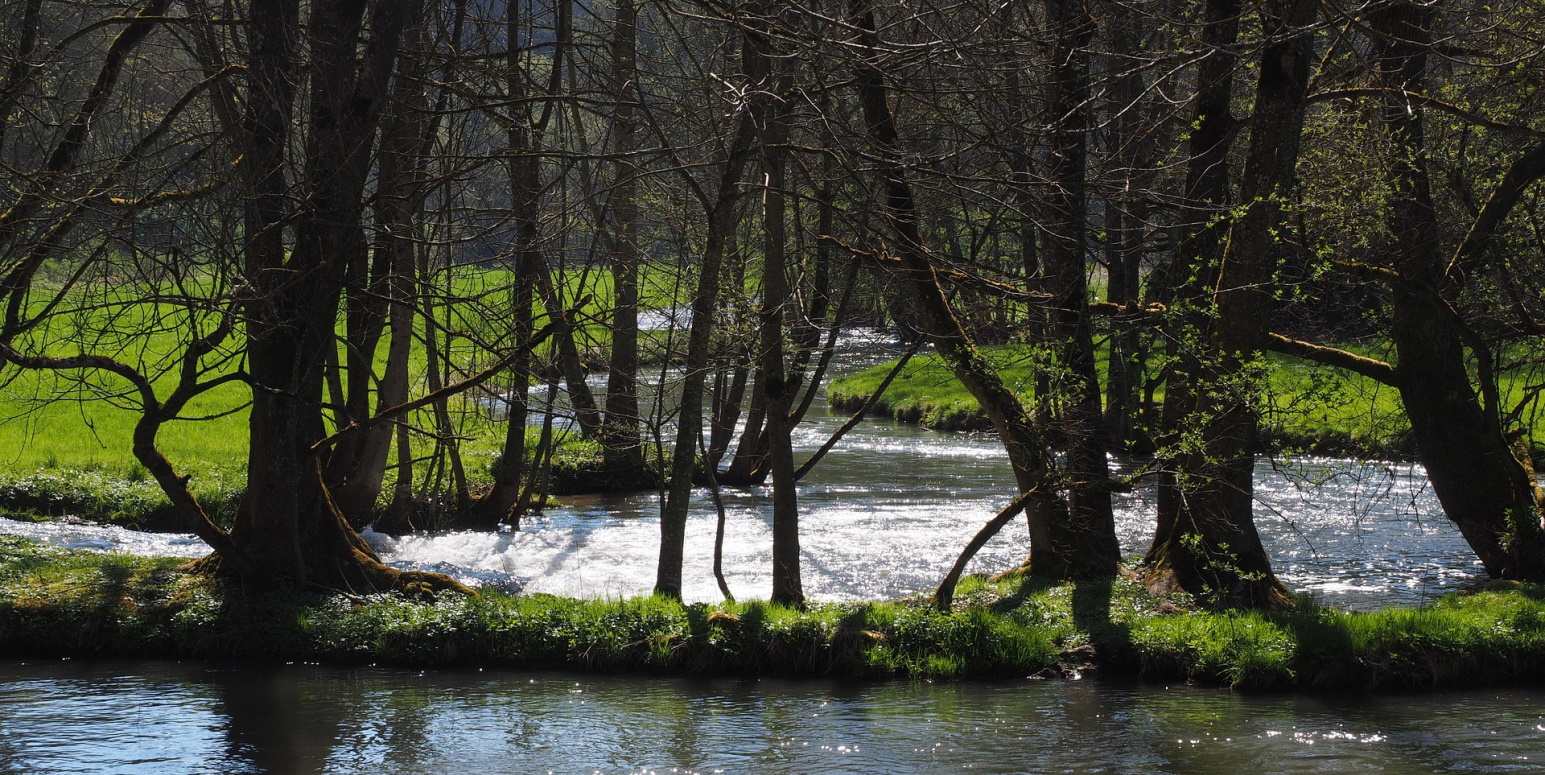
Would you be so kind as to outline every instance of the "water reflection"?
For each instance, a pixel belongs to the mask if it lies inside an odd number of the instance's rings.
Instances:
[[[13,773],[478,773],[511,772],[779,772],[1198,773],[1281,772],[1493,773],[1538,771],[1545,733],[1539,689],[1374,698],[1243,695],[1195,688],[1122,685],[1103,682],[892,683],[709,679],[634,679],[558,674],[346,670],[296,665],[256,667],[70,662],[0,663],[0,772]]]

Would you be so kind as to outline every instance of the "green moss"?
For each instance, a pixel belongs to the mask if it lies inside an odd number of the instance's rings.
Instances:
[[[660,596],[617,600],[579,600],[542,595],[508,596],[495,592],[423,602],[392,596],[343,597],[294,592],[246,593],[179,570],[177,561],[63,551],[13,537],[0,537],[0,655],[75,654],[279,659],[422,666],[474,665],[620,672],[952,679],[1062,675],[1096,668],[1110,675],[1266,689],[1414,689],[1545,681],[1545,587],[1526,585],[1449,596],[1428,607],[1348,614],[1308,603],[1292,613],[1210,612],[1188,609],[1183,599],[1156,599],[1126,580],[1054,585],[1028,580],[965,579],[958,609],[944,614],[919,601],[817,604],[803,611],[762,602],[686,605]]]

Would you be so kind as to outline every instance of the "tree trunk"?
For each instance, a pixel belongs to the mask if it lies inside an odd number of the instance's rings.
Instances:
[[[1184,417],[1201,425],[1197,446],[1169,451],[1174,472],[1171,519],[1150,550],[1150,580],[1157,585],[1178,587],[1216,605],[1271,608],[1292,607],[1291,595],[1275,576],[1253,521],[1253,476],[1257,426],[1254,362],[1264,350],[1274,307],[1276,249],[1273,232],[1282,225],[1281,201],[1293,184],[1313,50],[1311,25],[1317,6],[1313,0],[1283,0],[1266,4],[1261,13],[1268,41],[1262,51],[1254,114],[1241,189],[1245,211],[1230,227],[1211,301],[1216,321],[1204,328],[1194,372],[1183,376],[1194,387],[1182,393]]]
[[[1061,430],[1066,446],[1066,489],[1071,522],[1087,529],[1086,539],[1103,543],[1086,548],[1093,555],[1117,559],[1120,554],[1115,535],[1106,439],[1090,317],[1088,313],[1088,266],[1085,259],[1086,219],[1085,182],[1088,85],[1088,47],[1096,27],[1084,0],[1048,0],[1047,8],[1053,41],[1049,108],[1053,117],[1049,177],[1053,187],[1046,206],[1049,224],[1044,262],[1053,295],[1050,332],[1063,374],[1061,380]]]
[[[645,467],[637,390],[639,337],[638,324],[640,254],[638,246],[638,169],[630,156],[636,151],[636,10],[633,0],[617,0],[612,41],[613,150],[618,170],[610,199],[613,222],[611,268],[614,285],[614,307],[605,412],[600,437],[606,469],[623,481],[642,487],[655,479]]]
[[[1145,80],[1141,70],[1132,64],[1143,55],[1140,29],[1144,19],[1123,2],[1106,3],[1107,34],[1113,54],[1108,60],[1117,71],[1110,81],[1108,110],[1113,148],[1110,154],[1114,176],[1105,199],[1107,301],[1131,309],[1141,302],[1141,267],[1145,226],[1143,192],[1151,191],[1154,141],[1144,95]],[[1141,453],[1153,452],[1153,444],[1140,419],[1141,397],[1147,341],[1137,326],[1124,325],[1118,320],[1110,337],[1106,392],[1105,419],[1108,442],[1115,448]]]
[[[755,128],[748,112],[743,110],[735,119],[737,127],[729,152],[722,162],[719,185],[712,200],[704,201],[708,219],[698,284],[690,304],[691,322],[675,439],[668,478],[666,501],[661,512],[661,541],[655,593],[679,599],[681,595],[686,521],[702,427],[704,394],[727,245],[734,227],[739,184],[754,141]]]
[[[883,177],[884,216],[897,236],[902,280],[922,319],[923,331],[964,386],[976,398],[1004,441],[1020,493],[1033,493],[1029,509],[1031,554],[1028,572],[1040,577],[1061,579],[1108,577],[1116,573],[1119,556],[1108,549],[1117,545],[1114,535],[1102,533],[1103,526],[1074,522],[1055,488],[1055,477],[1038,428],[1016,396],[1005,386],[991,364],[975,349],[949,305],[923,240],[914,199],[901,159],[902,149],[888,101],[872,7],[864,0],[853,0],[850,17],[857,26],[858,59],[855,72],[860,109],[876,150],[878,170]]]
[[[507,5],[507,77],[512,105],[508,134],[511,202],[510,217],[515,231],[514,262],[510,287],[511,301],[510,328],[514,357],[509,368],[505,440],[493,470],[494,485],[462,519],[465,524],[487,528],[505,520],[517,506],[527,474],[526,427],[530,416],[529,393],[533,384],[535,319],[535,299],[538,287],[537,274],[546,268],[539,252],[539,197],[541,192],[540,169],[536,145],[536,131],[526,99],[528,95],[527,77],[520,53],[520,3]]]
[[[318,3],[312,7],[306,35],[312,49],[309,133],[303,170],[307,207],[296,220],[296,241],[287,258],[278,228],[285,198],[282,168],[294,71],[295,46],[301,38],[298,9],[293,3],[260,4],[252,9],[253,78],[263,99],[249,98],[246,143],[262,164],[249,173],[247,278],[256,293],[247,308],[248,372],[253,383],[247,489],[230,533],[244,557],[243,567],[230,569],[259,584],[281,581],[362,592],[388,589],[420,576],[403,574],[384,566],[343,517],[325,484],[317,445],[324,439],[323,390],[347,259],[360,246],[363,197],[375,130],[410,3],[387,1],[375,6],[370,21],[373,39],[366,56],[355,65],[366,7],[356,3]],[[435,576],[437,586],[465,589],[451,580]],[[208,563],[219,568],[218,553]]]
[[[1450,302],[1462,283],[1450,276],[1432,196],[1427,165],[1423,107],[1405,98],[1403,92],[1423,92],[1432,38],[1433,8],[1413,2],[1395,2],[1377,11],[1371,20],[1377,75],[1387,91],[1382,115],[1384,131],[1395,149],[1390,173],[1393,251],[1398,279],[1392,283],[1393,326],[1390,333],[1397,351],[1397,385],[1417,443],[1418,455],[1444,509],[1493,578],[1545,580],[1545,534],[1541,528],[1545,507],[1526,454],[1508,440],[1495,405],[1484,406],[1472,386],[1465,350],[1465,323]],[[1491,358],[1487,351],[1471,354],[1482,361]]]
[[[791,382],[785,368],[784,319],[792,299],[787,278],[785,180],[788,135],[787,112],[790,79],[778,71],[782,68],[765,29],[771,22],[757,14],[767,14],[776,1],[755,0],[751,8],[753,22],[745,34],[745,46],[756,67],[748,67],[748,73],[762,80],[751,103],[752,118],[758,129],[763,200],[762,224],[764,233],[762,303],[759,315],[759,367],[765,402],[765,429],[766,457],[772,480],[773,500],[772,553],[773,572],[771,602],[801,607],[805,602],[800,566],[799,517],[791,432],[791,409],[798,382]]]
[[[1183,220],[1170,262],[1155,273],[1152,282],[1154,299],[1177,310],[1167,326],[1164,339],[1175,363],[1167,371],[1160,425],[1162,433],[1160,454],[1170,455],[1185,429],[1192,398],[1191,376],[1200,371],[1197,354],[1187,344],[1199,338],[1205,321],[1206,289],[1215,286],[1215,269],[1221,265],[1224,226],[1221,220],[1230,202],[1230,141],[1236,122],[1230,110],[1237,58],[1233,51],[1238,39],[1241,5],[1239,0],[1206,0],[1201,41],[1207,52],[1198,67],[1185,187],[1181,210]],[[1157,491],[1157,520],[1155,538],[1143,562],[1152,567],[1175,530],[1182,499],[1174,468],[1162,468]]]
[[[412,329],[416,238],[424,207],[422,188],[427,160],[423,152],[432,123],[429,119],[429,106],[422,79],[424,32],[423,20],[411,19],[407,41],[383,124],[375,200],[377,227],[368,289],[351,285],[349,314],[366,316],[364,321],[351,321],[349,344],[349,413],[361,419],[369,416],[369,408],[356,405],[369,398],[368,386],[374,380],[377,345],[384,325],[389,334],[386,362],[376,390],[376,412],[404,403],[409,397],[408,371],[413,337]],[[373,518],[393,441],[392,425],[376,424],[349,436],[335,451],[330,478],[335,502],[353,525],[366,524]]]

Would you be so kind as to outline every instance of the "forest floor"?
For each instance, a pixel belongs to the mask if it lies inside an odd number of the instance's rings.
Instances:
[[[471,597],[448,595],[436,600],[240,590],[180,570],[184,561],[62,550],[15,537],[0,537],[0,656],[110,656],[297,661],[423,667],[464,666],[654,674],[892,677],[914,679],[1108,677],[1190,682],[1247,689],[1333,691],[1434,689],[1545,683],[1545,586],[1505,583],[1449,595],[1421,608],[1348,613],[1305,601],[1293,612],[1205,611],[1184,597],[1154,597],[1130,579],[1051,585],[1026,579],[965,579],[950,613],[938,612],[925,600],[814,604],[802,611],[758,601],[686,605],[661,597],[583,601],[542,595],[508,596],[490,590]]]

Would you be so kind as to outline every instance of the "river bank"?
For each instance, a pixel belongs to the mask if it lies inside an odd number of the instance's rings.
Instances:
[[[1265,358],[1266,374],[1260,387],[1260,425],[1257,454],[1285,453],[1370,460],[1415,461],[1415,443],[1397,391],[1367,378],[1271,353]],[[991,431],[993,426],[977,402],[936,354],[924,353],[908,360],[869,410],[869,414],[940,431],[970,432]],[[1045,373],[1034,349],[1022,346],[995,346],[981,350],[997,367],[1001,378],[1029,404],[1033,402],[1037,375]],[[863,408],[898,363],[893,360],[835,378],[828,388],[828,401],[833,410],[850,413]],[[1545,462],[1545,415],[1528,415],[1529,434],[1525,440],[1538,466]],[[1508,378],[1502,392],[1515,401],[1527,394],[1528,388],[1522,379]],[[1153,414],[1163,399],[1162,385],[1154,395]]]
[[[686,604],[658,598],[583,600],[546,595],[507,595],[490,589],[475,597],[442,597],[439,601],[233,590],[179,569],[184,560],[82,552],[48,547],[18,537],[0,537],[0,656],[93,656],[300,661],[421,667],[552,668],[610,673],[924,679],[1106,676],[1266,690],[1404,690],[1528,684],[1545,682],[1545,588],[1514,584],[1448,595],[1427,606],[1352,613],[1311,604],[1294,613],[1204,612],[1177,598],[1154,598],[1128,580],[1077,585],[1046,585],[1014,579],[990,583],[976,576],[962,586],[955,611],[940,614],[918,600],[814,604],[804,612],[759,602]]]

